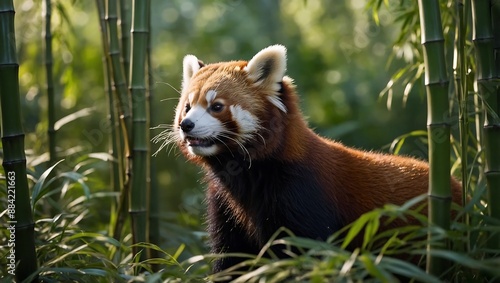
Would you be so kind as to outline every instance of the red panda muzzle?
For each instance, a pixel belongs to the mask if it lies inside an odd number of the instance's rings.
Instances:
[[[189,119],[183,119],[181,123],[180,124],[181,130],[187,133],[188,133],[195,127],[195,123],[193,122]]]
[[[189,137],[186,137],[186,140],[190,146],[208,147],[215,144],[215,141],[211,139],[203,139],[191,137],[187,136]]]

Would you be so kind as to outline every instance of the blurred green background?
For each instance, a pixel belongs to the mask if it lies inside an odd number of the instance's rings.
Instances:
[[[397,69],[412,62],[412,57],[400,49],[398,55],[392,58],[394,41],[399,27],[394,22],[393,15],[380,10],[380,25],[374,23],[370,11],[365,8],[366,1],[290,0],[283,1],[203,0],[152,0],[153,80],[155,81],[152,126],[172,123],[181,81],[182,57],[187,54],[194,54],[206,63],[229,60],[249,59],[260,50],[272,44],[281,43],[288,48],[288,75],[295,80],[301,100],[303,112],[316,132],[340,141],[348,146],[377,151],[388,151],[394,138],[426,127],[426,108],[420,80],[407,97],[403,98],[403,89],[394,86],[393,98],[379,95]],[[104,83],[101,40],[96,9],[94,1],[56,1],[53,19],[55,74],[58,111],[56,115],[60,118],[86,108],[92,108],[92,114],[75,120],[58,130],[57,135],[60,158],[67,158],[58,166],[72,168],[81,154],[107,151],[109,130],[107,101]],[[27,134],[28,163],[41,173],[45,168],[37,165],[48,155],[45,80],[43,61],[42,10],[40,1],[16,0],[16,37],[19,51],[20,79],[25,130]],[[173,222],[198,230],[203,223],[204,205],[200,169],[186,162],[176,148],[168,147],[152,159],[158,166],[158,180],[161,188],[162,228],[167,236]],[[92,190],[108,190],[109,176],[107,163],[94,167]],[[401,153],[426,158],[427,146],[415,137],[405,143]],[[107,217],[110,208],[104,206],[93,213],[94,217]],[[156,151],[158,144],[152,144],[152,152]],[[160,131],[151,130],[151,138]]]

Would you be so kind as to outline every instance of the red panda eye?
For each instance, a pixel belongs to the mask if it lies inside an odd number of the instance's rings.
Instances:
[[[185,112],[187,113],[191,108],[189,103],[188,102],[185,106]]]
[[[221,112],[223,110],[224,106],[222,103],[216,102],[217,103],[213,103],[210,107],[210,110],[217,113],[217,112]]]

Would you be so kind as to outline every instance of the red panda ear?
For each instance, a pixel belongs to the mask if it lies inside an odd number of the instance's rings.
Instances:
[[[274,91],[279,91],[280,87],[280,83],[282,80],[286,70],[286,48],[281,45],[274,45],[266,48],[257,53],[248,63],[245,69],[248,73],[248,77],[257,85],[260,85],[266,88],[270,88]]]
[[[286,48],[281,45],[274,45],[266,48],[257,53],[248,63],[244,70],[247,72],[249,79],[253,81],[255,85],[260,86],[269,91],[267,98],[270,102],[283,112],[286,113],[287,109],[281,99],[279,93],[282,87],[282,83],[286,69]]]
[[[188,85],[191,79],[194,75],[200,68],[204,66],[204,64],[202,61],[198,60],[196,56],[192,55],[186,55],[183,60],[183,76],[182,87],[183,89],[187,88]]]

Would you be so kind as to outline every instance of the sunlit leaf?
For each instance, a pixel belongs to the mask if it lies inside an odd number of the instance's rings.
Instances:
[[[62,118],[55,122],[54,127],[56,131],[60,129],[63,126],[80,118],[85,117],[91,115],[94,109],[92,108],[84,108],[76,112],[70,114]]]

